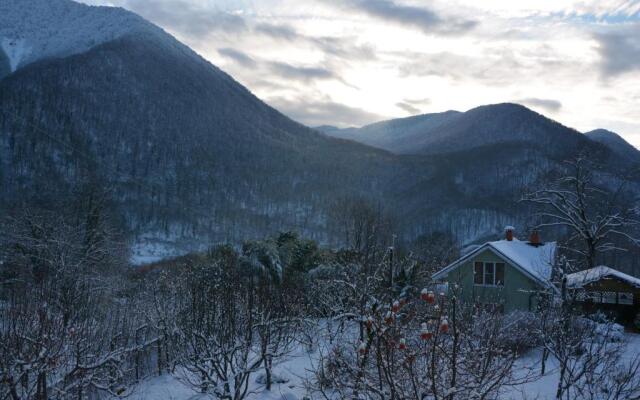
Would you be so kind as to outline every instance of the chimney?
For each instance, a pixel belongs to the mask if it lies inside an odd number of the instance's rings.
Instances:
[[[529,240],[529,244],[530,244],[535,247],[540,246],[542,243],[540,237],[539,231],[537,229],[533,229],[535,230],[532,230]]]
[[[507,226],[504,228],[505,234],[505,239],[508,241],[513,241],[515,228],[512,226]]]

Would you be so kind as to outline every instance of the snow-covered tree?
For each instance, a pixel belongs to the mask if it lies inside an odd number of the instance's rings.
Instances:
[[[88,227],[68,215],[29,210],[3,220],[0,248],[0,284],[3,302],[0,308],[0,375],[4,383],[0,387],[0,395],[14,400],[32,398],[42,399],[74,397],[79,398],[101,392],[120,394],[126,392],[126,335],[122,332],[124,314],[113,300],[121,278],[118,267],[121,251],[116,248],[108,230],[101,229],[97,219],[90,230],[100,230],[102,237],[87,240]]]
[[[593,168],[588,159],[581,157],[567,163],[569,172],[548,187],[525,195],[524,200],[540,207],[538,214],[542,221],[538,227],[563,227],[570,233],[568,249],[577,253],[580,257],[584,268],[596,267],[598,253],[619,249],[621,240],[637,246],[640,242],[635,231],[640,224],[639,210],[636,204],[629,199],[623,183],[613,190],[602,185],[597,185],[594,179]]]
[[[596,321],[579,316],[564,304],[560,305],[552,305],[540,313],[538,328],[531,333],[540,337],[543,349],[555,359],[558,365],[558,378],[556,384],[556,399],[575,398],[594,400],[599,399],[629,399],[640,398],[640,355],[630,359],[624,355],[625,347],[624,338],[621,333],[622,327],[607,321]]]

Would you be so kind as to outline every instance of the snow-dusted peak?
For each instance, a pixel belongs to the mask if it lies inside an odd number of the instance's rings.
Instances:
[[[9,63],[10,73],[16,70],[21,61],[27,57],[31,51],[30,47],[26,43],[26,39],[21,39],[9,38],[3,37],[0,43],[0,47],[4,52],[8,59]]]
[[[84,52],[95,46],[118,38],[130,33],[142,31],[160,33],[161,30],[135,14],[121,8],[90,6],[67,0],[1,0],[0,5],[0,47],[8,58],[11,72],[33,62],[50,57],[61,57]]]

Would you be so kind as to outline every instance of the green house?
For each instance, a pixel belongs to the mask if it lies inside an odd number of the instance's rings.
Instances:
[[[551,278],[556,256],[556,242],[542,243],[537,232],[533,233],[529,241],[521,241],[513,237],[513,228],[507,226],[505,239],[485,243],[452,263],[432,276],[435,281],[457,286],[456,290],[464,302],[474,304],[487,310],[494,310],[508,313],[517,310],[534,311],[539,301],[541,293],[557,292],[557,288],[551,283]]]

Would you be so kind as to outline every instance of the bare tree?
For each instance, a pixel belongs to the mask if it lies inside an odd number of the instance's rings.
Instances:
[[[118,262],[118,251],[107,230],[103,239],[87,245],[85,227],[76,223],[63,213],[37,212],[30,210],[3,220],[0,250],[0,274],[3,302],[0,308],[0,374],[7,385],[1,385],[1,394],[15,400],[25,398],[48,399],[74,395],[80,400],[88,389],[113,393],[122,392],[126,374],[122,363],[126,350],[122,344],[121,320],[115,316],[112,299],[119,277],[112,274]]]
[[[543,220],[538,227],[564,227],[571,233],[569,250],[576,252],[584,261],[584,268],[595,267],[598,253],[619,249],[619,239],[625,240],[634,245],[640,244],[640,240],[632,232],[640,223],[638,219],[638,209],[632,202],[628,203],[623,182],[613,191],[597,186],[594,181],[593,170],[586,158],[582,157],[568,163],[569,174],[559,179],[549,187],[525,195],[524,200],[543,207],[538,216]]]
[[[521,384],[533,378],[533,373],[529,370],[514,374],[514,365],[519,353],[509,346],[508,333],[501,317],[480,312],[473,312],[460,306],[456,296],[448,296],[427,291],[421,294],[422,300],[403,298],[384,304],[372,305],[360,319],[365,327],[365,336],[354,344],[352,331],[347,330],[344,337],[327,353],[319,371],[317,391],[328,397],[330,393],[337,393],[341,398],[404,399],[484,399],[495,398],[508,387]]]
[[[378,262],[385,253],[388,246],[393,245],[393,222],[381,204],[375,204],[364,198],[345,198],[337,201],[330,214],[329,221],[337,237],[341,238],[339,245],[357,254],[364,265],[372,265]]]
[[[250,276],[243,276],[238,265],[237,255],[230,249],[221,249],[219,254],[212,260],[205,260],[194,268],[182,290],[186,296],[184,306],[181,310],[176,323],[180,348],[178,364],[183,380],[201,392],[219,399],[242,400],[250,393],[249,388],[250,379],[263,365],[264,352],[261,352],[255,326],[257,322],[255,318],[256,300],[253,281]]]
[[[539,330],[536,334],[542,338],[542,345],[558,363],[558,378],[556,388],[556,400],[577,398],[593,400],[598,399],[640,399],[640,355],[628,361],[624,359],[625,344],[612,323],[598,323],[576,315],[566,306],[553,306],[543,311]]]

